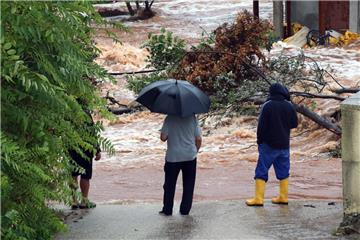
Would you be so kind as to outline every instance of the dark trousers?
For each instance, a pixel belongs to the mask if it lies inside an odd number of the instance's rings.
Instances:
[[[180,213],[185,215],[189,214],[192,205],[194,188],[196,175],[196,158],[191,161],[180,162],[174,163],[166,162],[164,167],[165,177],[165,182],[163,186],[164,190],[163,205],[163,211],[168,214],[172,214],[177,178],[181,169],[182,173],[183,181],[183,192],[182,199],[180,207]]]

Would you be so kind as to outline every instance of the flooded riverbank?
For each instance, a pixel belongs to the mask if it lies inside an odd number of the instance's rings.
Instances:
[[[94,176],[92,181],[91,198],[102,202],[122,200],[162,200],[163,168],[166,145],[159,140],[159,132],[164,116],[145,111],[117,116],[115,121],[105,127],[103,134],[113,142],[117,153],[113,156],[103,155],[103,159],[94,165]],[[252,196],[254,190],[253,178],[257,157],[256,132],[257,118],[248,115],[221,119],[219,126],[214,127],[214,119],[206,121],[202,127],[204,135],[203,146],[198,157],[198,170],[194,200],[241,199]],[[208,1],[177,1],[159,1],[153,6],[158,15],[150,20],[128,23],[134,34],[118,33],[124,44],[123,46],[115,45],[107,39],[97,36],[96,41],[104,53],[97,61],[110,71],[132,71],[145,69],[145,60],[148,53],[139,47],[146,38],[149,32],[157,32],[163,27],[186,39],[188,43],[195,43],[203,30],[210,31],[223,22],[232,20],[237,12],[243,9],[251,9],[252,1],[216,1],[209,6]],[[339,200],[342,196],[341,169],[341,159],[332,157],[330,153],[339,147],[339,137],[300,116],[300,125],[291,135],[291,174],[289,192],[290,199],[328,199]],[[331,48],[305,49],[305,53],[321,62],[322,67],[328,67],[344,86],[352,87],[357,86],[360,75],[356,71],[360,66],[360,59],[358,45],[347,48]],[[134,93],[126,89],[126,79],[119,76],[117,85],[103,84],[101,90],[103,95],[108,91],[120,102],[126,104],[136,99]],[[323,116],[339,109],[339,102],[334,100],[316,100],[315,111]],[[266,199],[276,195],[278,188],[278,183],[271,168],[270,179],[266,187]],[[271,19],[272,5],[271,1],[261,2],[260,15],[267,19]],[[268,54],[275,56],[281,52],[292,54],[300,49],[278,47]],[[178,190],[181,190],[181,181],[178,181]],[[182,191],[177,191],[177,199]]]

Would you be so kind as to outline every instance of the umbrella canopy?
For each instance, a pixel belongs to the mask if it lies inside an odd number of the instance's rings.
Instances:
[[[182,117],[187,117],[197,113],[205,113],[209,111],[210,105],[210,100],[208,96],[199,89],[187,81],[169,79],[155,82],[148,85],[142,89],[136,101],[140,103],[146,107],[153,112],[179,116]]]

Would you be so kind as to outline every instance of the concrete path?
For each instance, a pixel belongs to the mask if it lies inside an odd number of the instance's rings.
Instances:
[[[161,203],[142,203],[99,205],[93,210],[79,210],[71,212],[68,219],[69,223],[69,232],[56,236],[57,240],[64,239],[360,239],[359,235],[345,238],[340,238],[332,235],[342,219],[342,203],[331,203],[320,201],[300,201],[292,202],[287,206],[274,205],[269,202],[263,207],[246,207],[243,201],[215,201],[211,202],[195,202],[190,216],[181,216],[178,212],[178,204],[174,208],[174,215],[169,217],[159,216],[158,212],[161,207]]]

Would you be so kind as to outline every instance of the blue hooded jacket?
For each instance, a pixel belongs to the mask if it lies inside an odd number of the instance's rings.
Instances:
[[[275,83],[270,86],[269,90],[270,96],[263,106],[260,115],[258,123],[257,134],[257,143],[260,144],[265,143],[273,148],[280,149],[284,149],[289,148],[290,136],[290,130],[297,127],[298,123],[297,115],[293,105],[289,102],[290,98],[289,92],[286,87],[278,83]]]

